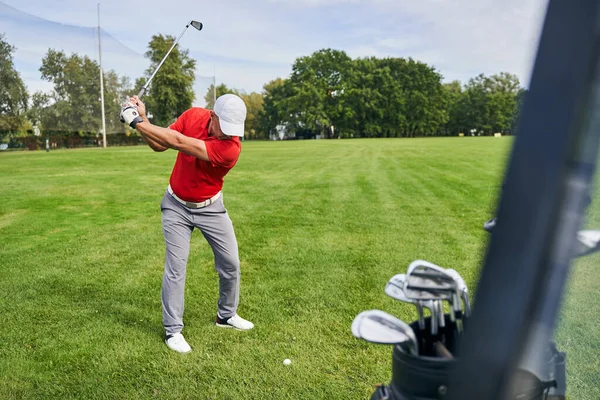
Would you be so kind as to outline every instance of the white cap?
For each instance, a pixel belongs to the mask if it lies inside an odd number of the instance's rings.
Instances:
[[[223,133],[229,136],[244,136],[244,124],[246,117],[247,110],[244,101],[239,96],[232,94],[226,94],[219,97],[216,101],[214,107],[214,112],[219,118],[220,126]]]

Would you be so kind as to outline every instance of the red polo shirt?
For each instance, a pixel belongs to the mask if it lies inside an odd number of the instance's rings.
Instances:
[[[195,107],[185,111],[169,128],[186,136],[203,140],[206,145],[209,161],[204,161],[179,151],[170,179],[170,184],[174,193],[183,200],[194,202],[199,202],[209,199],[218,193],[222,188],[225,176],[236,163],[241,151],[241,144],[238,137],[233,137],[229,140],[221,140],[208,136],[208,126],[210,118],[210,111],[199,107]]]

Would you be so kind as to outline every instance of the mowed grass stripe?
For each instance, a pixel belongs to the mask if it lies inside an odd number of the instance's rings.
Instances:
[[[274,399],[369,398],[376,383],[390,381],[391,349],[356,340],[349,331],[352,320],[360,311],[378,307],[411,322],[417,317],[414,307],[391,300],[382,291],[388,279],[419,257],[459,270],[473,290],[487,237],[480,226],[492,213],[512,140],[508,138],[434,138],[430,139],[269,142],[245,142],[238,165],[226,178],[225,201],[238,235],[242,268],[241,314],[257,323],[254,331],[244,333],[218,329],[214,325],[218,287],[210,249],[199,232],[194,232],[188,268],[184,333],[195,350],[186,356],[171,353],[162,342],[160,296],[164,251],[159,208],[176,152],[154,153],[142,147],[0,154],[0,166],[5,173],[0,191],[0,269],[0,308],[5,322],[0,334],[0,398],[140,398]],[[598,322],[592,317],[599,303],[595,296],[597,259],[590,258],[574,271],[558,334],[560,349],[568,348],[570,395],[577,399],[598,398],[594,377],[600,352],[590,341],[597,340]],[[596,207],[590,209],[590,217],[600,215]],[[282,365],[284,357],[292,360],[291,367]]]

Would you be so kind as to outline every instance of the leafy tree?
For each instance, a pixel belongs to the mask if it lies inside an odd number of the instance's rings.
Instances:
[[[447,135],[455,135],[463,132],[468,129],[464,114],[463,97],[463,90],[460,81],[455,80],[455,81],[443,85],[446,97],[446,106],[448,113],[448,121],[445,125],[444,132]]]
[[[51,99],[51,95],[47,93],[40,91],[36,91],[31,97],[31,105],[28,111],[27,116],[28,120],[33,122],[34,124],[38,124],[42,125],[49,122],[56,117],[50,115],[54,110],[50,109]]]
[[[205,108],[213,110],[214,106],[214,99],[215,93],[213,84],[211,84],[206,93],[204,97],[206,104]],[[225,84],[222,83],[216,86],[216,98],[228,93],[235,94],[241,97],[241,92],[237,90],[228,88]]]
[[[443,84],[441,74],[433,67],[410,58],[365,58],[351,59],[344,52],[330,49],[323,49],[308,56],[300,57],[294,62],[290,76],[286,79],[279,78],[264,85],[262,108],[258,120],[263,137],[273,135],[282,127],[298,136],[312,136],[319,134],[329,137],[389,137],[435,135],[454,135],[474,128],[487,134],[514,131],[522,89],[516,76],[506,73],[502,73],[488,77],[480,75],[472,79],[463,87],[459,81]]]
[[[113,70],[104,73],[104,84],[105,114],[106,130],[107,134],[114,133],[120,133],[124,132],[128,129],[124,124],[120,122],[119,117],[123,102],[132,94],[134,90],[128,77],[121,77]]]
[[[492,127],[492,131],[504,133],[510,131],[514,118],[517,113],[517,98],[521,89],[518,77],[504,72],[490,77],[490,83],[491,89],[488,101],[489,122]]]
[[[290,92],[286,102],[287,109],[294,112],[290,113],[290,122],[298,130],[303,130],[328,136],[332,136],[330,129],[332,125],[344,124],[344,116],[350,112],[346,107],[344,96],[351,67],[351,59],[345,52],[329,49],[325,49],[315,52],[311,56],[298,58],[293,65],[290,80]]]
[[[177,46],[172,51],[151,82],[144,100],[149,111],[153,116],[153,123],[163,126],[169,125],[187,109],[191,107],[195,97],[193,89],[196,61],[190,57],[188,49],[184,50]],[[148,51],[144,54],[152,63],[146,71],[146,76],[136,81],[136,87],[142,87],[149,78],[174,42],[175,38],[171,36],[153,35],[148,47]]]
[[[256,139],[264,137],[261,127],[260,117],[263,109],[263,96],[259,93],[252,92],[248,94],[243,91],[231,88],[221,82],[216,88],[216,96],[217,98],[225,94],[234,94],[240,96],[246,105],[247,111],[247,116],[245,124],[245,139]],[[213,90],[214,86],[212,85],[208,88],[204,98],[207,109],[214,109],[214,98],[215,94]]]
[[[250,139],[254,139],[265,138],[265,137],[260,125],[260,116],[263,109],[263,96],[259,93],[253,92],[249,94],[242,93],[241,96],[245,103],[247,108],[247,116],[245,124],[245,138]]]
[[[412,59],[394,58],[385,58],[377,61],[379,68],[389,68],[394,84],[394,91],[390,95],[393,106],[392,112],[396,114],[402,114],[402,117],[392,114],[386,117],[396,124],[396,132],[403,132],[406,136],[427,135],[439,132],[440,127],[447,122],[448,118],[445,102],[445,94],[441,81],[442,77],[434,68],[426,64]]]
[[[9,131],[16,132],[21,128],[25,122],[25,116],[28,106],[28,93],[19,73],[15,69],[13,61],[13,54],[16,48],[8,43],[5,38],[4,34],[0,34],[0,131]]]
[[[482,131],[487,134],[492,134],[496,132],[507,132],[511,129],[517,110],[517,97],[521,89],[518,78],[514,75],[506,73],[501,73],[488,77],[482,74],[474,78],[470,79],[468,84],[465,86],[463,107],[463,111],[466,116],[466,120],[471,125],[471,129],[476,129]]]
[[[521,88],[518,92],[516,99],[516,111],[513,116],[511,123],[511,132],[516,135],[518,130],[518,125],[528,90]]]
[[[275,126],[283,124],[298,134],[322,134],[326,137],[389,137],[437,134],[448,121],[447,97],[441,82],[441,75],[432,67],[411,59],[393,58],[379,59],[371,57],[353,60],[343,52],[329,49],[324,49],[305,57],[298,58],[292,68],[292,73],[283,86],[276,91],[279,97],[269,94],[265,98],[265,116],[261,120],[266,131],[271,133]],[[333,124],[335,130],[330,129]]]
[[[268,137],[277,133],[277,127],[288,122],[289,118],[289,114],[286,109],[284,104],[289,94],[290,88],[290,82],[281,78],[277,78],[263,85],[263,107],[259,115],[259,122],[264,136]]]
[[[97,63],[86,56],[82,56],[75,54],[68,56],[62,51],[49,49],[43,60],[40,69],[42,78],[54,84],[53,91],[47,96],[36,94],[34,100],[35,106],[43,106],[48,109],[42,111],[36,110],[34,114],[40,115],[42,124],[47,129],[74,132],[98,132],[100,128],[101,103],[100,98],[99,67]]]
[[[32,122],[40,124],[46,130],[69,132],[100,132],[101,126],[101,108],[99,75],[100,71],[98,63],[88,57],[75,54],[68,56],[62,51],[49,49],[42,61],[40,72],[43,79],[53,83],[53,90],[49,93],[39,92],[33,93],[31,107],[28,116]],[[129,80],[125,77],[120,77],[113,71],[104,72],[105,116],[107,133],[125,132],[125,127],[119,120],[119,113],[123,102],[131,91]]]
[[[397,86],[397,82],[394,81],[389,67],[380,68],[375,58],[356,59],[353,63],[349,80],[350,84],[345,93],[349,110],[345,124],[346,130],[351,136],[360,137],[381,137],[387,132],[397,131],[398,127],[402,125],[404,120],[403,108],[404,103]]]

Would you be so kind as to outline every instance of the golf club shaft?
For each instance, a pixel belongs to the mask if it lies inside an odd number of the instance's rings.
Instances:
[[[419,320],[418,321],[420,331],[425,329],[425,323],[424,314],[423,305],[418,302],[416,303],[415,304],[418,312],[418,316]]]
[[[465,316],[466,317],[470,317],[471,313],[471,308],[469,296],[467,291],[463,291],[462,294],[465,310],[464,312]]]
[[[158,71],[170,53],[173,49],[178,43],[189,27],[191,23],[191,21],[189,22],[176,40],[169,50],[165,55],[153,73],[148,80],[144,85],[138,94],[138,98],[139,96],[141,98],[144,94],[147,88]]]
[[[437,336],[439,332],[439,310],[438,301],[432,301],[432,305],[430,322],[431,328],[430,326],[430,331],[432,336]]]
[[[438,307],[439,313],[439,325],[441,328],[445,328],[445,314],[442,302],[441,301],[437,301],[436,303]]]
[[[448,359],[452,359],[454,358],[452,354],[442,342],[436,341],[434,345],[435,350],[437,355],[442,358]]]

